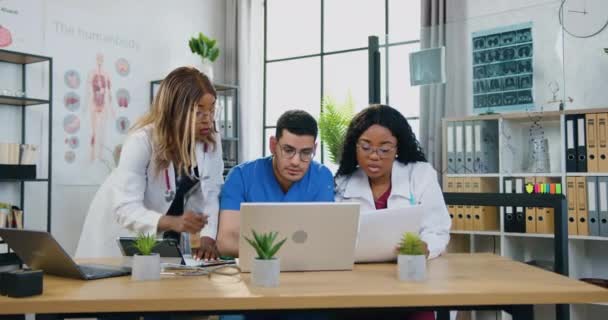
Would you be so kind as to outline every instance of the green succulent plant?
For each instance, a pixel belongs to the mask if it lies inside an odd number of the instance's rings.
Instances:
[[[158,243],[154,234],[148,234],[140,233],[135,240],[133,245],[138,251],[140,255],[151,255],[152,251],[157,245]]]
[[[418,235],[410,232],[405,232],[399,244],[399,254],[404,255],[425,255],[424,243],[423,242]]]
[[[244,238],[256,251],[258,255],[257,259],[266,260],[270,260],[274,259],[274,256],[285,242],[287,240],[286,238],[282,240],[275,244],[275,241],[278,235],[278,232],[271,232],[259,234],[252,230],[253,240],[245,236]]]
[[[192,53],[198,54],[202,58],[203,62],[206,60],[213,62],[217,59],[220,53],[220,49],[216,45],[217,41],[206,36],[202,33],[199,33],[198,36],[191,38],[188,43]]]
[[[331,162],[338,164],[340,160],[343,144],[348,127],[354,115],[354,102],[351,95],[349,94],[345,102],[339,106],[333,98],[326,96],[324,97],[322,106],[323,106],[321,114],[318,122],[321,140],[327,147],[329,154],[329,158]]]

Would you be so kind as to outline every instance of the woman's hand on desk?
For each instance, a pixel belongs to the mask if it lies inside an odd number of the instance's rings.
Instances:
[[[180,216],[170,216],[166,215],[162,217],[159,221],[159,231],[163,231],[172,230],[178,232],[198,233],[207,223],[208,216],[196,213],[192,211],[186,211]]]
[[[200,243],[200,247],[193,252],[196,260],[215,260],[219,258],[219,252],[216,245],[216,241],[210,237],[202,236]]]

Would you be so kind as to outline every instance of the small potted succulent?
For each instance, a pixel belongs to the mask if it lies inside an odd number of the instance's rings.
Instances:
[[[192,53],[198,54],[202,60],[202,64],[201,71],[211,80],[213,80],[213,70],[212,63],[219,57],[220,51],[219,47],[217,47],[217,41],[204,35],[203,33],[199,33],[198,36],[192,37],[189,41],[189,47]]]
[[[160,260],[160,254],[152,252],[158,243],[154,234],[146,234],[140,233],[137,237],[133,245],[139,253],[133,256],[132,271],[132,280],[159,280],[160,278],[161,267]]]
[[[253,239],[244,236],[245,240],[255,249],[257,256],[253,262],[251,275],[252,281],[255,286],[268,287],[279,287],[280,263],[280,259],[275,257],[275,255],[286,241],[286,238],[275,244],[278,234],[277,232],[272,232],[259,234],[252,230]]]
[[[423,281],[426,277],[426,256],[424,243],[417,234],[407,232],[403,236],[398,247],[398,269],[399,279],[402,281]]]

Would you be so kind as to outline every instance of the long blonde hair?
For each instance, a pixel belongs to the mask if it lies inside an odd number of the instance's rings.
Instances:
[[[217,98],[217,94],[208,77],[193,67],[179,67],[171,72],[161,83],[158,91],[152,103],[151,109],[134,124],[132,131],[151,125],[152,129],[152,141],[154,152],[152,162],[156,175],[168,167],[171,162],[179,172],[190,176],[190,169],[196,165],[195,147],[196,143],[196,112],[199,101],[206,94],[210,94]],[[211,134],[206,137],[204,142],[214,148],[216,147],[215,135]],[[213,120],[212,131],[217,132]]]

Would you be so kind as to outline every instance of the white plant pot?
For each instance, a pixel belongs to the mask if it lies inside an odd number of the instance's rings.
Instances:
[[[280,258],[274,258],[276,259],[268,260],[254,259],[252,267],[251,277],[253,285],[263,287],[279,287],[280,265]]]
[[[156,253],[154,254],[145,256],[136,254],[133,256],[132,267],[132,272],[131,279],[136,281],[155,280],[159,280],[160,278],[161,267],[160,260],[160,255]]]
[[[404,281],[424,281],[426,277],[426,255],[398,255],[398,268],[399,280]]]
[[[208,60],[204,60],[201,65],[200,70],[203,73],[208,77],[211,82],[213,82],[214,75],[213,72],[213,67],[212,63]]]

